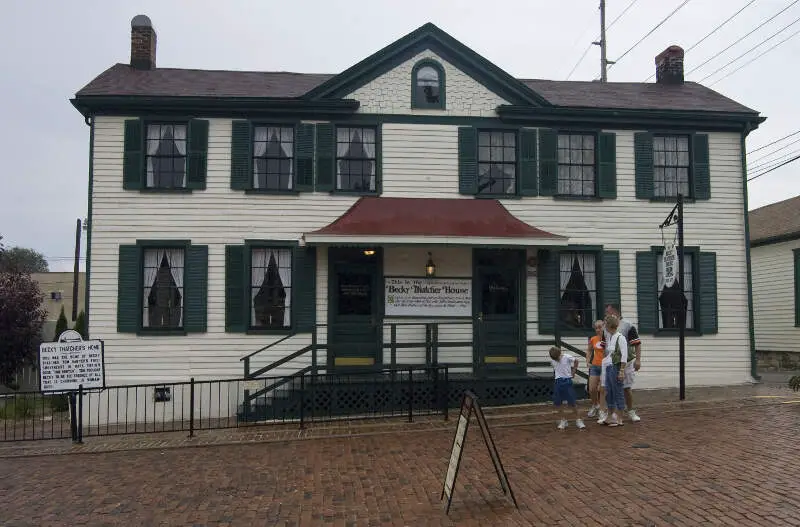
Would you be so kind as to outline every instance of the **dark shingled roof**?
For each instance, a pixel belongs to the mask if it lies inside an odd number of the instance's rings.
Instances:
[[[774,238],[800,234],[800,195],[783,201],[762,207],[749,212],[750,239],[751,243],[768,240]]]
[[[254,97],[287,98],[299,97],[336,75],[281,72],[262,72],[161,68],[150,70],[137,70],[126,64],[116,64],[98,76],[77,93],[77,97],[90,96],[164,96],[207,97]],[[601,108],[668,110],[692,110],[757,113],[755,111],[737,103],[710,89],[696,83],[688,82],[682,85],[664,85],[652,83],[610,83],[521,79],[523,83],[538,93],[555,106]]]
[[[568,81],[560,81],[533,79],[519,79],[525,84],[556,106],[604,108],[667,110],[689,110],[756,113],[756,112],[706,87],[694,82],[687,82],[681,85],[669,85],[653,83],[643,83]]]

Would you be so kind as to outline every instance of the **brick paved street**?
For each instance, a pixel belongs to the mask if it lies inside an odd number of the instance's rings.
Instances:
[[[439,498],[455,422],[450,420],[447,430],[413,430],[348,438],[327,438],[254,444],[0,459],[0,525],[578,525],[608,524],[629,525],[800,525],[800,459],[797,448],[800,425],[800,396],[750,398],[745,404],[714,404],[684,408],[669,405],[651,408],[642,423],[613,429],[592,425],[586,432],[554,430],[552,424],[500,426],[502,420],[493,419],[493,433],[521,509],[517,511],[503,496],[477,426],[471,428],[449,518],[444,515]]]

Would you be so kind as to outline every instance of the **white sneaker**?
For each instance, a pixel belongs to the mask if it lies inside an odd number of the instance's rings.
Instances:
[[[619,423],[615,415],[611,415],[611,416],[607,421],[608,426],[611,427],[615,427],[619,426]]]
[[[596,406],[592,406],[588,412],[587,417],[592,418],[593,418],[597,415],[598,411],[598,407]]]
[[[601,410],[599,412],[599,418],[597,422],[598,424],[603,425],[607,423],[608,415],[609,414],[605,411]]]
[[[641,421],[641,419],[637,414],[635,410],[631,410],[628,412],[628,416],[632,423],[633,422],[637,422]]]
[[[584,423],[582,419],[577,419],[576,422],[576,427],[580,430],[582,430],[586,428]]]
[[[560,430],[564,430],[566,429],[568,425],[568,421],[563,419],[561,421],[560,419],[558,426],[556,427]]]

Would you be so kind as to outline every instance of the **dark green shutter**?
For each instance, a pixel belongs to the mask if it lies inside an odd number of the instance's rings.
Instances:
[[[795,292],[795,326],[800,327],[800,249],[793,249],[794,259],[794,270]]]
[[[700,200],[705,200],[710,199],[710,174],[708,134],[696,134],[693,136],[692,153],[692,177],[694,185],[694,198]]]
[[[607,251],[603,250],[601,257],[602,303],[598,308],[601,314],[605,312],[605,306],[609,304],[615,304],[619,306],[621,302],[620,281],[620,268],[619,251]]]
[[[252,129],[249,121],[241,120],[233,120],[232,125],[231,148],[231,189],[236,190],[244,190],[251,189],[253,180],[251,167],[252,163],[251,150],[252,152]]]
[[[603,132],[598,135],[598,197],[603,198],[615,199],[617,197],[616,170],[616,134]]]
[[[208,246],[192,245],[186,248],[184,275],[184,320],[183,324],[185,332],[205,332],[207,328],[208,267]]]
[[[463,194],[474,195],[477,191],[477,158],[478,154],[477,135],[477,130],[472,127],[459,127],[458,132],[458,152],[459,174],[459,193]]]
[[[246,290],[249,285],[249,280],[245,274],[245,259],[246,251],[244,245],[227,245],[225,249],[225,328],[226,332],[245,332],[249,324],[246,317],[248,313],[246,297]]]
[[[134,190],[143,188],[144,168],[144,135],[142,119],[131,119],[124,122],[124,148],[123,171],[123,188],[127,190]]]
[[[293,270],[294,274],[292,282],[293,286],[293,327],[296,332],[311,332],[316,324],[316,252],[314,247],[296,247],[293,252]]]
[[[538,196],[537,133],[535,129],[523,129],[520,133],[520,194],[524,196]]]
[[[297,125],[295,132],[296,136],[296,190],[302,192],[309,191],[313,191],[314,159],[314,124],[301,123]]]
[[[637,199],[649,199],[654,197],[653,168],[653,137],[651,133],[645,132],[636,132],[634,137],[636,195]]]
[[[208,143],[209,131],[209,120],[191,119],[188,125],[187,170],[187,189],[206,189]]]
[[[636,252],[636,269],[637,291],[638,319],[638,329],[640,334],[655,334],[657,327],[658,308],[657,305],[657,277],[656,254],[650,251]]]
[[[558,135],[556,131],[551,129],[539,129],[539,193],[543,196],[552,196],[557,193],[558,183]]]
[[[699,329],[702,334],[716,334],[718,330],[717,284],[716,261],[716,254],[711,252],[700,252],[698,268],[699,276],[699,280],[695,282],[695,287],[698,287],[698,295],[694,295],[699,301]]]
[[[317,164],[315,190],[323,192],[334,190],[334,185],[336,169],[336,153],[335,126],[330,123],[321,123],[316,125],[316,146]]]
[[[119,250],[118,275],[117,319],[117,331],[121,333],[135,333],[140,329],[142,314],[140,307],[140,300],[142,292],[140,290],[140,278],[143,272],[140,263],[140,251],[137,245],[120,245]]]
[[[539,251],[538,256],[538,269],[537,273],[538,293],[538,308],[539,330],[539,334],[554,334],[555,328],[558,306],[558,298],[557,289],[559,282],[559,253],[554,251]]]

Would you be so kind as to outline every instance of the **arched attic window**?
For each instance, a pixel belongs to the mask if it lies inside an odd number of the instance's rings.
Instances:
[[[417,63],[412,70],[412,108],[429,109],[445,109],[445,77],[444,70],[438,62],[429,59],[425,59]]]

